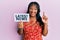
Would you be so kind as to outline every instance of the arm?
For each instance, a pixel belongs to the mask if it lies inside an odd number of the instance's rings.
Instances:
[[[18,24],[18,28],[17,33],[20,34],[18,35],[23,34],[23,22],[19,22]]]
[[[19,35],[23,34],[23,28],[18,28],[17,32]]]
[[[48,33],[48,18],[45,14],[45,12],[43,12],[42,20],[44,24],[44,28],[42,34],[43,32],[43,34],[45,37]]]
[[[46,36],[48,33],[48,24],[45,23],[44,25],[43,36]]]

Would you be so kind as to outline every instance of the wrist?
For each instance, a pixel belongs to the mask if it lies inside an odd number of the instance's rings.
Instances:
[[[21,32],[23,32],[23,28],[19,28],[17,29]]]
[[[18,35],[23,34],[23,28],[18,28],[18,31],[16,31],[20,34]]]
[[[48,26],[48,23],[44,23],[45,26]]]
[[[17,28],[20,29],[24,29],[22,28]]]

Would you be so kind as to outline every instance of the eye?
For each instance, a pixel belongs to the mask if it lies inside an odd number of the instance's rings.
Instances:
[[[37,10],[36,8],[35,10]]]

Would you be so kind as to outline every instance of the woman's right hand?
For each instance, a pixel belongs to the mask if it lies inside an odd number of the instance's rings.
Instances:
[[[23,22],[21,20],[18,24],[18,28],[23,28]]]
[[[22,34],[23,34],[23,22],[21,20],[18,24],[18,31],[17,31],[19,35]]]

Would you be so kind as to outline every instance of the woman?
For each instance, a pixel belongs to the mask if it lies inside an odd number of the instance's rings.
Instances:
[[[24,36],[23,40],[42,40],[42,35],[45,36],[47,35],[48,31],[48,19],[45,15],[43,11],[43,16],[41,17],[39,13],[40,13],[40,7],[38,3],[36,2],[31,2],[28,6],[27,14],[28,12],[30,16],[29,22],[26,22],[22,23],[24,22],[19,22],[18,25],[18,34],[23,34]]]

